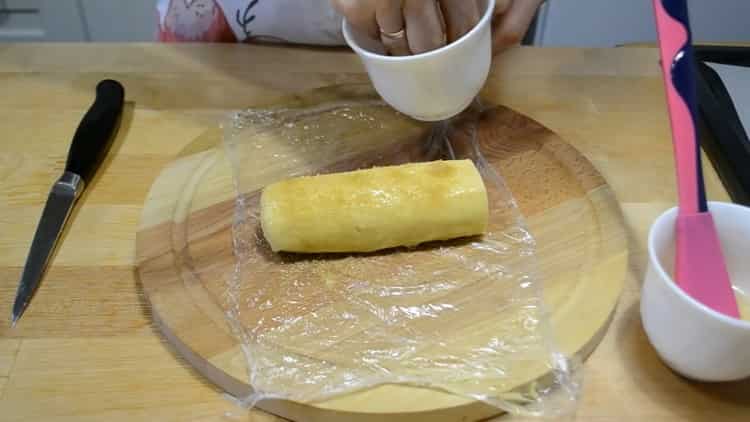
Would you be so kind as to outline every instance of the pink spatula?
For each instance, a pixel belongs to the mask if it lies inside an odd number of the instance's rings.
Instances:
[[[653,0],[654,5],[661,53],[661,61],[670,117],[677,174],[677,182],[679,201],[679,211],[675,228],[676,232],[675,280],[680,287],[694,299],[719,312],[739,319],[739,311],[727,270],[714,222],[707,206],[698,141],[695,124],[696,104],[693,49],[686,0]]]

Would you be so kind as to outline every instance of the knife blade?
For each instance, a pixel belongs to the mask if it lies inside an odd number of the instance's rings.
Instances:
[[[56,247],[61,234],[76,202],[99,167],[111,145],[118,128],[124,102],[124,89],[119,82],[112,80],[103,80],[96,86],[96,96],[92,105],[84,116],[75,133],[69,151],[64,172],[52,187],[36,230],[20,280],[11,316],[11,323],[14,327],[29,304],[37,289]]]

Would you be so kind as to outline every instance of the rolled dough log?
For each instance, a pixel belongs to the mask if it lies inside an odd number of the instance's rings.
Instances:
[[[264,235],[273,250],[306,253],[329,252],[367,252],[401,246],[414,246],[424,242],[483,234],[488,224],[488,203],[486,190],[479,173],[471,160],[456,160],[420,163],[290,179],[267,186],[261,196],[261,222]]]

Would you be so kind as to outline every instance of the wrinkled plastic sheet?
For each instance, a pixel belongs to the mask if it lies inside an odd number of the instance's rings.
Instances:
[[[233,112],[225,124],[225,145],[233,167],[237,194],[233,241],[237,262],[234,275],[227,283],[223,306],[232,329],[240,341],[247,362],[249,382],[255,392],[243,400],[251,406],[267,397],[312,403],[385,384],[399,383],[440,390],[482,401],[510,413],[537,416],[559,416],[574,411],[580,388],[579,364],[557,351],[542,298],[542,281],[537,276],[535,244],[501,175],[483,158],[475,135],[479,105],[459,118],[431,126],[418,141],[402,133],[420,129],[373,97],[356,95],[344,100],[328,100]],[[259,197],[263,186],[284,178],[407,162],[470,157],[475,162],[488,190],[491,225],[484,236],[366,254],[303,255],[272,252],[262,234],[259,218]],[[391,139],[402,135],[410,141],[383,147],[371,139]],[[363,136],[375,145],[361,146]]]

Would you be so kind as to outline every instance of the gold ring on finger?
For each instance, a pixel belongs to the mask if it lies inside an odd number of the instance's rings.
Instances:
[[[381,28],[380,32],[383,37],[389,40],[399,40],[405,38],[405,29],[402,29],[396,32],[389,32],[383,31]]]

